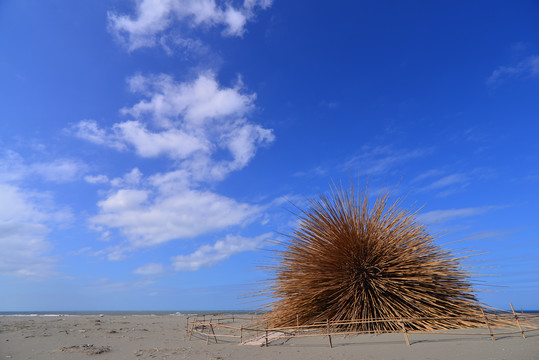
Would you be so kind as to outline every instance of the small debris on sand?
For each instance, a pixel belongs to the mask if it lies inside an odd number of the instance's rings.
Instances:
[[[64,347],[60,349],[60,351],[65,352],[78,352],[85,353],[88,355],[97,355],[109,352],[112,350],[110,346],[96,346],[92,344],[86,344],[82,345],[77,345],[68,347]]]

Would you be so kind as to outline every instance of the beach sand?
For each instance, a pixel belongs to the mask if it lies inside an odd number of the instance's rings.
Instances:
[[[355,336],[336,336],[332,338],[334,348],[329,348],[327,337],[296,338],[272,343],[269,347],[251,346],[240,346],[237,339],[219,339],[217,345],[211,337],[208,346],[205,338],[198,335],[189,340],[186,334],[186,317],[182,316],[70,316],[0,317],[0,359],[33,359],[37,360],[88,359],[196,359],[212,360],[239,359],[306,359],[404,359],[506,359],[539,360],[539,332],[528,333],[526,340],[519,335],[500,335],[494,343],[489,336],[409,334],[411,346],[406,345],[403,334],[363,335]],[[464,330],[469,333],[486,333],[486,329]],[[494,332],[504,332],[501,328]]]

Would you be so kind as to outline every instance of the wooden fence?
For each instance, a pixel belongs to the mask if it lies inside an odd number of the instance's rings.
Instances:
[[[475,336],[490,337],[492,341],[496,341],[496,336],[502,336],[514,334],[521,334],[522,338],[526,339],[526,333],[538,331],[537,322],[533,321],[539,318],[539,314],[519,314],[515,312],[511,303],[511,312],[484,313],[481,318],[463,318],[459,320],[468,320],[481,321],[488,331],[483,333],[471,332],[449,332],[441,330],[412,330],[413,321],[455,319],[446,317],[414,318],[393,318],[341,321],[328,321],[306,325],[300,325],[285,327],[273,327],[264,326],[252,316],[241,315],[188,317],[186,327],[186,334],[190,341],[194,335],[199,339],[204,339],[208,345],[210,341],[217,343],[219,338],[245,345],[253,345],[268,346],[273,341],[280,339],[285,339],[305,337],[327,337],[329,346],[333,348],[332,337],[362,334],[370,334],[395,333],[395,331],[350,331],[345,329],[353,325],[381,322],[392,322],[401,324],[401,332],[407,345],[411,345],[409,339],[408,334],[433,334]],[[505,324],[501,332],[494,332],[492,323]]]

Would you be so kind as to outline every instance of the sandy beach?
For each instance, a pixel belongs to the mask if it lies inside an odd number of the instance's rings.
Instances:
[[[33,359],[37,360],[62,359],[181,359],[202,359],[206,360],[229,359],[434,359],[512,359],[539,360],[539,332],[528,333],[525,340],[519,334],[497,336],[495,342],[488,336],[409,334],[411,346],[407,346],[402,334],[343,336],[333,337],[333,348],[329,348],[327,337],[297,338],[272,343],[269,347],[251,346],[240,346],[236,339],[219,338],[217,345],[212,338],[208,345],[203,337],[193,336],[190,341],[186,332],[187,317],[183,316],[112,316],[42,316],[24,317],[10,316],[0,317],[0,359]],[[484,333],[486,329],[473,329],[465,332]],[[494,332],[504,332],[501,328]]]

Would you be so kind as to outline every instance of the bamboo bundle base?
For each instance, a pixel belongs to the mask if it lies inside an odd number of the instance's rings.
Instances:
[[[327,321],[309,325],[297,325],[289,327],[268,328],[255,323],[237,326],[233,324],[224,324],[222,320],[212,318],[208,321],[196,319],[190,322],[189,327],[185,329],[189,334],[189,340],[194,336],[199,339],[205,340],[207,344],[214,343],[229,342],[245,345],[269,346],[272,342],[282,339],[309,337],[327,337],[329,346],[333,347],[333,337],[355,335],[368,334],[373,332],[366,330],[349,330],[353,328],[359,328],[368,323],[393,323],[397,321],[401,326],[398,331],[383,330],[377,333],[402,333],[406,344],[411,345],[410,335],[435,335],[490,337],[494,342],[497,337],[518,334],[525,338],[526,333],[539,331],[537,324],[539,315],[517,315],[514,311],[501,313],[483,313],[482,317],[475,318],[476,323],[482,322],[483,332],[464,332],[446,331],[440,328],[429,330],[412,330],[409,324],[427,320],[423,318],[377,319],[365,320]],[[444,320],[442,317],[428,319],[433,322]],[[471,321],[471,318],[461,318],[460,321]],[[357,325],[353,327],[349,325]]]

